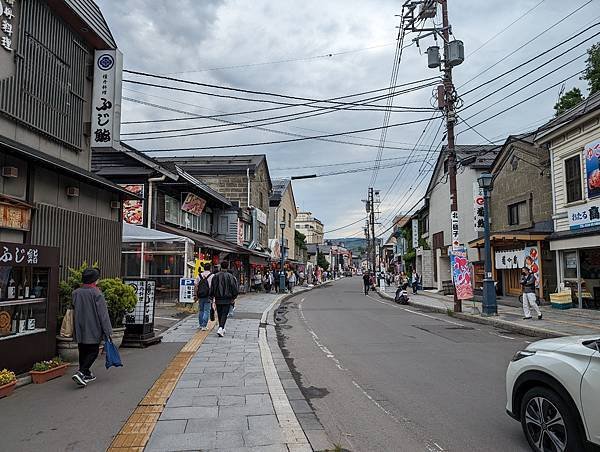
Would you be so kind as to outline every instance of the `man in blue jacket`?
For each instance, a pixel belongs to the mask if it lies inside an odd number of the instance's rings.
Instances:
[[[112,336],[112,330],[106,302],[102,292],[98,289],[97,284],[100,274],[97,268],[88,268],[82,272],[83,286],[73,291],[74,323],[74,340],[78,343],[79,359],[79,371],[71,377],[79,386],[83,387],[96,379],[90,369],[98,356],[100,344],[103,338]]]

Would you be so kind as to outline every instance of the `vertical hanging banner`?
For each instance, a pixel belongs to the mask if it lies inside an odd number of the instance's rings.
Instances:
[[[473,193],[474,201],[473,205],[474,223],[474,228],[475,232],[484,232],[484,196],[483,189],[479,187],[478,182],[473,182]]]
[[[105,148],[119,149],[120,143],[121,106],[122,88],[122,74],[123,60],[121,52],[117,50],[95,50],[94,73],[91,120],[91,148]]]
[[[473,299],[473,290],[471,274],[471,267],[468,261],[467,252],[464,247],[458,247],[457,249],[453,249],[451,255],[451,269],[457,297],[460,300]]]
[[[459,215],[457,211],[451,211],[451,238],[452,250],[460,249],[459,232]]]
[[[419,224],[418,219],[412,219],[412,247],[415,249],[419,247]]]
[[[588,199],[596,198],[600,196],[600,140],[596,140],[586,145],[584,149],[585,171],[586,182],[588,193]]]

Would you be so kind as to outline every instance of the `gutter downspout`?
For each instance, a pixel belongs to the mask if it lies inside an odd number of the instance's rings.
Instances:
[[[250,208],[251,204],[251,188],[250,173],[250,169],[248,166],[247,171],[247,207]]]
[[[147,227],[151,229],[152,227],[153,204],[154,200],[153,195],[153,188],[154,182],[162,182],[166,180],[166,175],[163,176],[151,178],[148,179],[149,186],[148,201],[148,216]]]

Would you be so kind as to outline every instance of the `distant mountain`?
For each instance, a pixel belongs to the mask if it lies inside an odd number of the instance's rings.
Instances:
[[[343,243],[346,248],[350,250],[354,253],[357,253],[359,248],[366,249],[366,239],[362,238],[338,238],[334,239],[327,239],[327,241],[331,241],[333,243]]]

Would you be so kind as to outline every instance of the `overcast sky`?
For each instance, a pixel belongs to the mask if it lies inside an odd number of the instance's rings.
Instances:
[[[97,0],[124,55],[124,68],[200,82],[315,99],[326,99],[389,87],[394,58],[398,20],[402,2],[389,0],[276,0],[180,0],[176,2],[158,2],[147,0]],[[562,56],[566,49],[600,30],[600,26],[583,32],[600,20],[600,0],[595,0],[490,70],[492,65],[589,0],[499,0],[451,0],[449,16],[455,38],[464,41],[466,60],[453,71],[458,95],[539,54],[579,31],[583,36],[531,64],[462,98],[465,107],[558,54],[560,58],[462,113],[464,119],[488,107],[491,108],[467,121],[471,126],[583,69],[586,58],[581,58],[561,69],[553,70],[581,54],[599,38],[594,38]],[[370,167],[373,163],[319,167],[311,166],[376,160],[380,130],[333,138],[370,145],[362,146],[314,140],[241,148],[155,154],[164,155],[267,154],[272,178]],[[382,205],[383,227],[396,211],[410,209],[424,193],[432,166],[421,162],[426,154],[434,165],[437,153],[422,152],[441,143],[443,129],[434,140],[440,119],[433,122],[423,134],[426,122],[387,129],[386,145],[400,149],[384,149],[383,159],[408,157],[416,142],[421,139],[410,165],[395,168],[402,160],[383,161],[375,185],[384,197],[397,174],[399,178]],[[382,126],[384,111],[337,111],[316,117],[264,126],[274,131],[250,129],[158,140],[127,141],[141,150],[216,146],[290,139],[295,137],[273,131],[310,136]],[[372,175],[370,171],[294,182],[295,197],[300,209],[312,211],[330,230],[363,218],[363,203]],[[202,116],[269,108],[279,105],[228,99],[124,83],[122,96]],[[475,128],[479,133],[491,141],[538,126],[550,118],[561,87],[557,87]],[[424,50],[435,42],[432,36],[404,49],[397,84],[440,75],[437,69],[428,69]],[[184,117],[184,114],[123,100],[123,121]],[[197,119],[155,124],[123,125],[122,133],[219,125],[215,120]],[[126,79],[190,88],[207,92],[295,103],[299,101],[191,86],[124,74]],[[395,97],[395,106],[431,107],[432,87]],[[315,110],[295,107],[266,112],[224,117],[237,122]],[[432,112],[392,112],[389,124],[431,118]],[[487,141],[460,123],[457,144],[483,144]],[[330,237],[358,236],[362,228],[362,223],[334,233]],[[534,6],[530,13],[471,55],[475,50]],[[566,90],[578,85],[587,95],[587,85],[575,77],[566,82]],[[407,34],[403,44],[410,45],[416,34]],[[507,100],[500,100],[521,87],[527,87]],[[537,82],[531,82],[548,72],[552,74]]]

